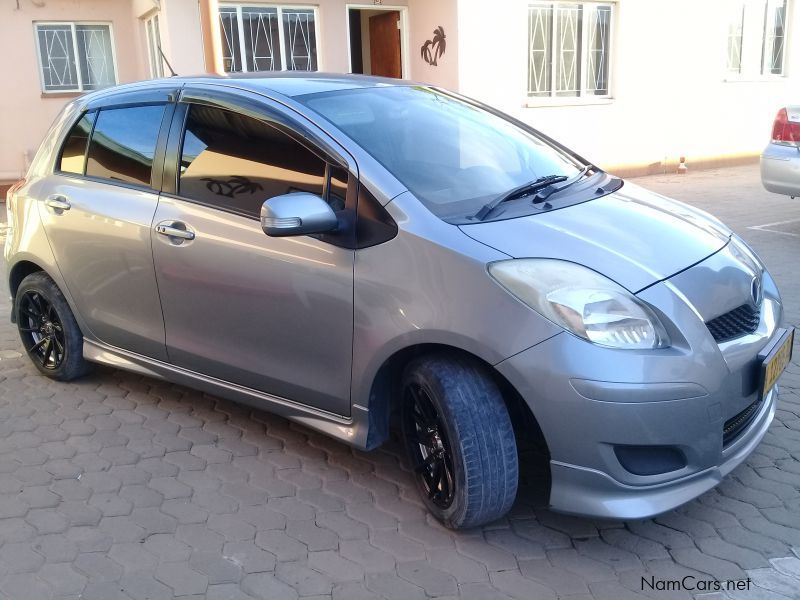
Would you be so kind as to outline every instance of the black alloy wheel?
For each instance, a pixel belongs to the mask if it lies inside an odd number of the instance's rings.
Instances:
[[[412,384],[407,387],[405,400],[412,407],[408,414],[412,422],[407,424],[406,431],[409,437],[408,444],[411,451],[414,472],[421,477],[424,490],[429,500],[443,509],[449,508],[453,501],[455,489],[455,477],[451,449],[443,423],[428,393],[422,385]]]
[[[70,381],[91,371],[91,366],[83,356],[84,336],[67,301],[58,286],[45,272],[37,271],[26,276],[19,285],[14,296],[14,307],[13,312],[22,344],[35,367],[43,374],[52,379],[60,381]]]
[[[61,319],[52,303],[38,291],[31,290],[24,293],[19,303],[18,326],[25,347],[29,354],[36,360],[42,368],[49,370],[56,370],[62,365],[65,355],[66,340],[64,334],[64,329]]]

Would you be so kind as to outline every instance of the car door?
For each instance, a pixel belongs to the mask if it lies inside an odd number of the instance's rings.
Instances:
[[[353,324],[353,276],[354,250],[345,243],[348,236],[267,237],[258,220],[262,203],[268,198],[294,191],[304,191],[330,198],[332,206],[355,194],[354,181],[347,188],[348,171],[333,165],[330,157],[310,140],[309,130],[290,120],[285,110],[261,100],[209,93],[192,96],[190,89],[178,105],[170,136],[167,164],[164,188],[154,220],[153,254],[166,330],[166,341],[170,363],[192,371],[340,415],[349,415]]]
[[[108,344],[149,357],[166,360],[164,328],[152,259],[150,229],[158,201],[161,173],[156,156],[163,124],[162,146],[164,145],[174,103],[168,102],[168,92],[161,90],[114,97],[113,101],[88,106],[66,138],[53,173],[41,183],[39,211],[62,277],[88,330],[84,333]]]

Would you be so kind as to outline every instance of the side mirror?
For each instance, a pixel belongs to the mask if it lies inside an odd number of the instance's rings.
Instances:
[[[269,236],[278,237],[293,236],[329,232],[337,228],[338,222],[336,215],[331,208],[321,197],[305,192],[296,192],[270,198],[263,203],[260,213],[260,220],[263,231]]]

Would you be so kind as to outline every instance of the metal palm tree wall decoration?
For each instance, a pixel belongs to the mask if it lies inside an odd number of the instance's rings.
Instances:
[[[437,66],[438,58],[442,56],[445,52],[446,46],[446,36],[442,26],[438,26],[433,32],[433,38],[429,40],[426,40],[421,49],[421,56],[426,63],[432,66]]]

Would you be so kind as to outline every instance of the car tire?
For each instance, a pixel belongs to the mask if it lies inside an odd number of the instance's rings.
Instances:
[[[402,393],[401,416],[403,438],[422,500],[433,515],[447,527],[457,529],[474,527],[499,519],[509,511],[515,499],[518,485],[518,457],[513,427],[501,393],[484,366],[465,357],[436,354],[415,359],[407,366],[402,377]]]
[[[45,272],[36,272],[24,278],[15,294],[14,303],[14,312],[20,337],[30,359],[40,372],[53,379],[61,381],[68,381],[84,375],[91,370],[91,365],[83,358],[83,335],[65,298],[53,280]]]

